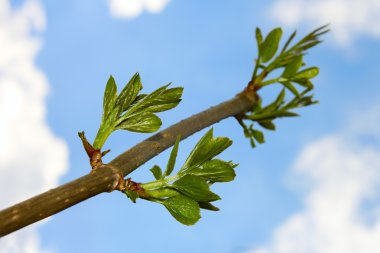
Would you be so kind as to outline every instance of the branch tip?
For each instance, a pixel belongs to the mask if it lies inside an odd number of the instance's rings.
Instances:
[[[106,150],[101,153],[102,157],[103,157],[111,151],[109,148],[108,150]]]

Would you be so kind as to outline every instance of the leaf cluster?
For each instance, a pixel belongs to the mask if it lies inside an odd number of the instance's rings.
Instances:
[[[274,84],[281,84],[283,88],[275,100],[262,108],[262,101],[255,105],[251,112],[247,113],[243,118],[239,119],[239,123],[243,127],[245,136],[249,138],[252,147],[256,147],[256,142],[260,144],[266,142],[262,131],[256,129],[253,124],[246,125],[244,120],[248,120],[256,123],[265,129],[271,130],[275,130],[275,125],[273,121],[278,118],[299,116],[291,110],[298,108],[311,105],[317,103],[309,93],[315,88],[311,80],[319,74],[319,69],[316,67],[311,67],[305,68],[306,64],[303,58],[309,49],[321,43],[320,36],[329,31],[327,26],[323,26],[316,29],[291,46],[292,41],[296,36],[296,31],[288,38],[281,50],[279,50],[282,33],[281,28],[274,28],[264,39],[260,29],[256,27],[256,38],[258,49],[258,56],[253,73],[252,81],[257,91],[266,86]],[[266,80],[270,73],[281,68],[283,69],[278,77]],[[292,94],[293,98],[286,102],[285,97],[286,93],[286,89]]]
[[[321,36],[329,31],[328,26],[326,25],[318,28],[308,34],[292,46],[290,46],[297,34],[296,31],[292,33],[285,43],[281,50],[278,50],[281,39],[283,33],[281,28],[276,28],[269,32],[269,34],[264,39],[260,29],[256,27],[256,38],[258,49],[258,57],[256,63],[255,69],[262,69],[269,72],[279,68],[283,68],[287,69],[287,74],[296,74],[297,70],[303,65],[302,58],[309,50],[322,42],[320,38]],[[253,77],[258,73],[255,72]],[[292,64],[292,67],[288,66]]]
[[[189,225],[195,224],[200,218],[200,208],[215,211],[220,210],[210,203],[220,199],[218,195],[211,191],[210,186],[217,182],[227,182],[232,181],[235,177],[235,173],[234,168],[238,165],[215,158],[219,154],[229,147],[233,143],[230,139],[223,137],[213,138],[213,129],[210,129],[199,141],[195,146],[183,165],[175,175],[171,175],[174,170],[180,138],[179,135],[171,152],[170,158],[164,171],[159,166],[155,165],[151,170],[156,180],[141,185],[149,197],[144,198],[164,205],[173,217],[182,224]],[[127,196],[131,198],[135,197],[126,192]]]
[[[126,130],[134,132],[149,133],[157,131],[160,127],[162,123],[160,118],[155,114],[157,113],[171,109],[178,105],[181,100],[183,89],[182,87],[168,88],[170,84],[163,86],[149,94],[140,94],[142,87],[140,76],[137,72],[130,80],[118,95],[117,88],[114,78],[110,76],[105,89],[103,101],[103,112],[100,127],[94,142],[94,148],[100,150],[111,133],[116,130]]]

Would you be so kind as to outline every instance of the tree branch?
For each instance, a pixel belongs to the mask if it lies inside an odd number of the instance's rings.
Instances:
[[[239,115],[250,110],[257,101],[256,95],[247,89],[232,99],[192,116],[173,125],[143,141],[120,155],[113,160],[107,165],[101,167],[82,177],[29,199],[6,209],[0,211],[0,237],[8,234],[57,213],[78,203],[103,192],[110,192],[116,189],[121,178],[129,174],[137,168],[152,158],[173,145],[179,134],[182,140],[197,132],[226,118]]]

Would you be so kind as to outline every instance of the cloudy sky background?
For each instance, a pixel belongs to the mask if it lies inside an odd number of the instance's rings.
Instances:
[[[334,0],[214,1],[142,0],[77,1],[0,0],[0,178],[0,209],[88,173],[88,161],[75,132],[84,129],[90,139],[95,136],[101,113],[102,94],[108,75],[113,74],[120,88],[138,70],[147,92],[169,82],[184,87],[184,100],[176,109],[161,114],[165,126],[231,97],[242,89],[250,76],[256,51],[253,33],[255,25],[266,31],[281,25],[288,36],[295,28],[302,34],[329,22],[333,31],[324,38],[326,42],[308,54],[307,61],[321,67],[321,74],[316,80],[316,95],[321,104],[301,111],[302,117],[279,121],[276,133],[266,133],[267,143],[252,151],[235,120],[229,119],[215,126],[215,134],[232,138],[235,144],[221,156],[239,163],[236,180],[232,183],[218,186],[216,191],[224,198],[218,204],[222,211],[216,213],[202,212],[203,217],[197,225],[190,227],[179,225],[161,206],[141,201],[134,205],[119,193],[104,194],[80,204],[49,219],[0,239],[0,252],[113,252],[119,250],[143,252],[228,252],[283,253],[293,252],[332,253],[380,252],[380,218],[380,110],[378,76],[380,49],[380,2],[376,0]],[[109,160],[148,135],[121,132],[113,135],[105,144],[112,149]],[[151,180],[148,170],[154,164],[164,164],[169,156],[167,152],[144,165],[131,176],[137,180]],[[203,133],[199,133],[181,143],[179,162],[183,160]]]

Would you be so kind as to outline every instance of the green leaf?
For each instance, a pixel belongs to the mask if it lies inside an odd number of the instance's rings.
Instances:
[[[306,78],[302,78],[304,79],[300,79],[292,80],[292,81],[302,86],[308,88],[306,89],[312,90],[314,87],[313,83],[308,79]]]
[[[139,75],[136,73],[131,79],[118,96],[117,95],[117,89],[115,81],[113,77],[111,76],[108,81],[106,87],[103,100],[103,114],[101,123],[93,145],[97,149],[101,149],[107,139],[111,133],[117,129],[116,126],[119,125],[122,120],[120,120],[120,115],[122,112],[124,110],[135,100],[138,93],[142,87]]]
[[[263,39],[262,33],[260,29],[261,28],[256,27],[256,33],[255,31],[256,39],[259,51],[259,56],[260,54],[260,47],[262,43]]]
[[[285,82],[281,82],[282,86],[283,85],[296,96],[298,97],[299,96],[299,92],[298,91],[291,83],[292,82],[286,81]]]
[[[278,96],[277,97],[274,103],[277,109],[283,102],[285,97],[285,89],[282,89]]]
[[[286,42],[282,50],[282,52],[285,52],[288,47],[290,44],[292,40],[293,40],[297,33],[298,32],[294,31]]]
[[[308,90],[312,90],[314,87],[313,83],[309,80],[306,80],[308,81],[304,84],[304,88],[305,86]]]
[[[260,47],[261,58],[263,63],[267,62],[273,58],[277,51],[282,34],[282,32],[281,28],[276,28],[269,33]]]
[[[304,52],[309,49],[323,42],[319,40],[314,40],[316,41],[313,41],[306,43],[301,46],[299,46],[297,50],[301,52]]]
[[[153,99],[148,103],[147,102],[148,108],[144,110],[146,111],[153,112],[160,112],[168,110],[173,108],[178,105],[178,104],[181,100],[181,97],[183,92],[183,88],[181,87],[178,87],[174,88],[168,89],[164,91],[158,96]]]
[[[166,89],[169,85],[170,84],[163,86],[152,92],[153,93],[148,94],[133,105],[135,106],[130,107],[126,112],[121,118],[123,120],[137,113],[141,113],[143,110],[144,109],[152,105],[152,101],[157,97],[161,95]]]
[[[185,195],[197,201],[208,202],[218,200],[220,199],[220,197],[214,193],[210,191],[209,186],[206,182],[205,180],[200,177],[192,175],[185,175],[185,176],[174,182],[171,187],[179,191]]]
[[[277,28],[271,31],[263,41],[260,30],[256,29],[256,40],[260,41],[259,61],[256,63],[252,80],[257,80],[253,78],[259,75],[259,89],[273,83],[281,83],[284,88],[274,101],[265,106],[255,105],[252,109],[249,114],[246,114],[244,119],[256,122],[262,127],[266,129],[273,130],[276,128],[272,121],[277,118],[284,117],[293,117],[299,115],[289,110],[300,107],[307,106],[316,103],[311,97],[304,99],[304,95],[312,90],[314,86],[310,79],[318,75],[319,69],[316,67],[309,68],[302,70],[302,66],[306,65],[303,61],[307,50],[315,46],[321,42],[320,36],[330,30],[326,26],[322,26],[310,33],[293,45],[290,45],[296,36],[296,31],[292,33],[279,54],[277,54],[278,45],[282,35],[281,29]],[[244,135],[249,138],[253,147],[259,142],[264,142],[264,135],[251,127],[248,127],[244,124],[240,122],[244,130]],[[285,103],[285,93],[286,89],[294,94],[294,98],[289,102]],[[280,77],[273,78],[273,71],[280,68],[284,68]],[[263,72],[256,74],[257,65],[263,66]],[[269,64],[261,64],[264,62],[269,62]],[[297,84],[304,87],[300,87]]]
[[[268,113],[252,114],[246,115],[247,119],[249,119],[253,121],[272,120],[276,117],[273,116],[273,112],[268,112]]]
[[[255,148],[256,146],[254,139],[251,135],[250,138],[250,144],[252,148]]]
[[[239,120],[239,123],[243,128],[244,133],[245,137],[249,137],[250,135],[249,129],[248,128],[246,124],[241,120],[240,122]]]
[[[320,27],[310,33],[303,38],[295,45],[290,49],[286,53],[293,54],[303,54],[309,49],[321,43],[321,40],[319,40],[319,37],[329,31],[328,26],[329,25],[325,25],[325,26]]]
[[[181,194],[181,193],[174,189],[168,188],[166,187],[154,189],[147,189],[143,186],[145,185],[143,183],[142,186],[150,198],[149,200],[161,203],[160,201],[169,197],[173,197]]]
[[[163,178],[163,176],[161,168],[159,166],[155,165],[155,166],[150,169],[150,170],[154,176],[156,180],[159,180]]]
[[[197,202],[187,197],[182,195],[178,195],[167,199],[161,202],[175,219],[181,223],[187,225],[192,225],[194,224],[201,218],[200,213],[200,208]]]
[[[121,129],[130,131],[135,132],[149,133],[157,131],[160,127],[162,123],[159,117],[152,113],[148,113],[144,112],[143,113],[137,114],[125,120],[116,126],[117,129]]]
[[[136,203],[136,199],[139,197],[137,193],[135,191],[131,191],[127,190],[124,192],[129,199],[134,203]]]
[[[217,159],[213,159],[213,160],[208,161],[201,165],[201,166],[191,170],[189,173],[193,175],[201,177],[209,181],[214,182],[227,182],[232,181],[235,177],[236,175],[234,169],[237,165]]]
[[[310,68],[309,68],[297,73],[294,77],[295,81],[297,79],[305,79],[303,78],[309,79],[313,78],[319,74],[319,69],[316,67],[312,67]]]
[[[225,137],[221,137],[213,138],[213,128],[211,128],[198,142],[192,151],[180,171],[185,171],[191,167],[200,165],[206,161],[211,159],[223,151],[227,148],[232,144],[231,140]]]
[[[297,106],[297,107],[301,107],[308,106],[319,102],[315,101],[313,101],[313,96],[305,96],[307,97],[303,97],[298,101]]]
[[[176,88],[166,89],[171,84],[168,84],[158,89],[147,95],[139,101],[125,113],[122,117],[123,120],[127,118],[136,113],[145,112],[160,112],[171,109],[178,105],[181,99],[183,88],[180,87]]]
[[[157,131],[160,127],[162,123],[161,121],[154,113],[168,110],[176,106],[181,100],[183,88],[175,88],[167,89],[170,84],[169,84],[158,89],[150,94],[138,94],[142,88],[141,80],[139,75],[137,72],[130,80],[117,97],[117,89],[115,81],[112,75],[108,80],[104,94],[103,103],[103,111],[102,120],[93,144],[95,149],[101,149],[107,139],[114,130],[122,129],[137,132],[144,132],[144,133]]]
[[[275,128],[274,122],[273,124],[272,121],[268,120],[261,120],[263,121],[258,121],[258,124],[262,127],[269,130],[275,130],[276,126]]]
[[[107,82],[107,83],[104,94],[103,101],[103,113],[102,122],[106,121],[115,105],[115,102],[117,98],[117,87],[114,79],[111,75]]]
[[[305,89],[305,90],[301,92],[300,96],[303,97],[313,89],[314,88],[309,88]],[[313,86],[314,86],[312,83],[310,84]]]
[[[253,136],[257,141],[258,142],[261,144],[263,144],[265,142],[264,135],[261,131],[253,129],[252,128],[252,132]]]
[[[200,208],[212,211],[218,211],[221,210],[217,207],[208,202],[198,202]]]
[[[167,166],[166,171],[165,169],[164,177],[165,177],[171,174],[174,168],[177,155],[178,151],[179,144],[181,137],[180,139],[180,135],[178,135],[176,141],[172,150],[170,156]]]
[[[280,111],[278,112],[277,112],[272,116],[277,117],[295,117],[300,116],[296,113],[287,111]]]
[[[121,92],[117,99],[116,104],[119,109],[119,113],[120,113],[126,110],[131,103],[135,100],[139,92],[142,88],[141,80],[139,75],[137,72],[130,80]]]
[[[316,29],[310,33],[308,34],[295,45],[292,49],[301,50],[299,49],[303,50],[305,49],[301,49],[306,45],[307,45],[316,41],[319,41],[318,38],[319,37],[329,31],[328,26],[330,25],[325,25]]]
[[[303,56],[301,55],[297,56],[285,67],[283,74],[282,72],[282,77],[289,78],[296,74],[302,65],[303,61]]]
[[[268,114],[273,112],[274,111],[278,110],[279,107],[283,104],[286,93],[285,94],[285,89],[282,89],[278,96],[277,97],[275,101],[263,108],[260,114]],[[254,119],[257,116],[261,117],[259,116],[261,115],[249,115],[248,118]],[[251,116],[252,116],[254,117],[252,118]]]
[[[126,110],[130,109],[129,108],[134,106],[134,105],[148,95],[146,94],[139,94],[135,99],[129,106]]]

